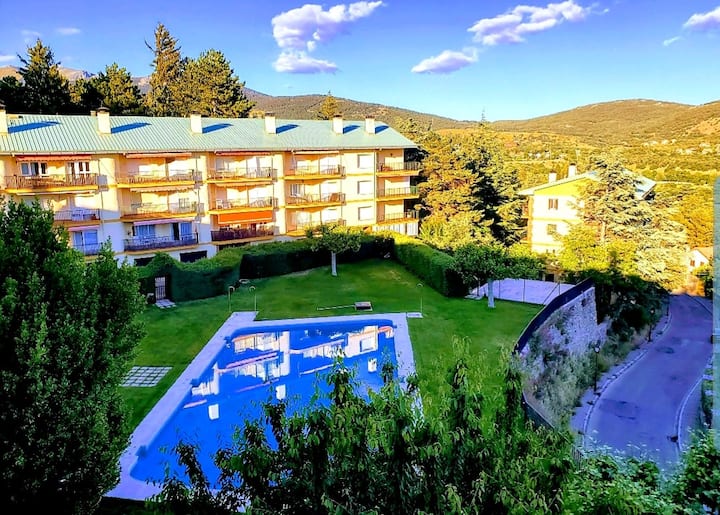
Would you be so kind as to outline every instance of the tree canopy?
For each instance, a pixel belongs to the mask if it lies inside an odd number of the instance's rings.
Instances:
[[[43,511],[49,506],[61,513],[90,513],[101,498],[119,479],[118,459],[128,443],[129,430],[124,423],[125,409],[118,389],[141,335],[141,327],[137,318],[143,307],[134,271],[129,265],[118,266],[109,248],[104,248],[95,261],[86,264],[82,255],[68,246],[67,233],[53,226],[53,212],[42,210],[37,203],[31,206],[11,201],[0,206],[0,426],[0,503],[12,512],[20,510]]]
[[[316,115],[317,119],[324,120],[330,120],[336,115],[340,113],[338,101],[330,92],[328,92],[319,109]]]
[[[360,249],[362,236],[362,232],[354,228],[349,228],[335,224],[330,223],[307,229],[306,236],[311,240],[311,247],[313,251],[326,250],[330,252],[331,256],[331,274],[337,277],[337,254],[348,251],[356,252]]]
[[[162,23],[157,23],[154,35],[155,39],[153,47],[146,42],[146,46],[153,52],[153,71],[150,77],[150,86],[145,98],[145,102],[148,112],[155,116],[176,116],[180,110],[182,84],[181,80],[185,63],[181,55],[178,40],[171,35],[169,31]]]
[[[52,50],[43,44],[41,40],[37,39],[35,45],[27,49],[27,58],[18,56],[22,64],[19,71],[22,80],[21,95],[24,110],[29,113],[52,114],[61,114],[67,112],[71,106],[69,83],[60,73],[59,64],[55,60]]]

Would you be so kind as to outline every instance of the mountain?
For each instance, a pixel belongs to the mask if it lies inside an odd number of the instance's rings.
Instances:
[[[571,136],[591,145],[617,144],[624,145],[632,145],[642,142],[670,140],[706,139],[720,142],[720,101],[695,106],[683,104],[642,99],[634,99],[592,104],[554,114],[521,121],[498,121],[491,124],[495,129],[503,132],[544,133]]]
[[[87,79],[94,75],[84,70],[69,68],[63,66],[59,66],[60,72],[64,77],[70,81],[74,81],[80,78]],[[19,68],[15,66],[0,66],[0,78],[11,76],[20,79]]]

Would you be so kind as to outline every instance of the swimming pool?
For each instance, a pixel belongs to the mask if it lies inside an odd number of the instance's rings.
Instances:
[[[162,481],[167,467],[182,474],[171,451],[180,440],[199,446],[198,458],[212,485],[219,473],[211,459],[217,449],[230,444],[234,431],[247,419],[257,419],[261,413],[261,402],[274,399],[287,399],[291,411],[307,406],[317,387],[326,393],[329,389],[324,379],[338,353],[344,354],[344,364],[355,370],[361,394],[381,386],[381,368],[385,360],[395,364],[401,382],[415,370],[405,314],[370,315],[259,322],[252,321],[253,313],[234,313],[225,323],[133,433],[131,444],[121,458],[121,482],[108,496],[135,499],[144,499],[159,491],[158,482]]]

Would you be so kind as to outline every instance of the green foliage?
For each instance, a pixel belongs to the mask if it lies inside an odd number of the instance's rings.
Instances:
[[[27,49],[27,59],[19,56],[22,65],[19,70],[22,80],[21,92],[22,110],[29,113],[52,114],[63,114],[71,110],[71,102],[68,82],[61,74],[51,49],[43,44],[38,38],[35,45]]]
[[[316,114],[316,118],[322,120],[331,120],[335,115],[340,113],[338,102],[336,98],[329,92],[328,93]]]
[[[358,252],[360,250],[363,233],[360,229],[341,226],[334,224],[323,224],[315,228],[308,228],[306,232],[312,251],[324,250],[329,251],[331,256],[331,272],[333,276],[337,276],[337,254],[342,253]]]
[[[445,251],[453,251],[464,245],[470,244],[483,245],[491,244],[494,240],[487,225],[482,223],[478,214],[473,212],[463,212],[455,215],[449,219],[444,219],[439,216],[431,215],[423,219],[420,229],[420,238],[429,245]]]
[[[11,76],[8,76],[0,78],[0,101],[5,105],[7,112],[20,112],[25,111],[23,102],[22,89],[22,85],[17,78]]]
[[[106,69],[90,80],[94,88],[99,94],[102,104],[109,109],[110,114],[117,115],[143,114],[142,102],[143,102],[139,88],[133,83],[131,75],[124,67],[120,67],[116,62],[104,68]]]
[[[400,235],[394,235],[393,254],[398,261],[426,284],[446,296],[453,297],[461,297],[467,293],[467,288],[463,283],[462,279],[455,269],[453,257],[430,247],[419,240],[411,237]]]
[[[67,247],[67,233],[54,227],[52,211],[43,211],[37,202],[33,206],[11,202],[0,205],[0,354],[0,424],[4,436],[0,440],[1,502],[11,513],[21,510],[42,511],[51,505],[63,513],[90,513],[103,494],[115,485],[119,477],[118,460],[128,443],[129,432],[125,422],[125,409],[119,393],[119,386],[128,368],[142,333],[137,317],[143,308],[133,267],[118,266],[108,246],[103,248],[96,260],[86,265],[83,255]]]
[[[240,81],[233,71],[222,52],[212,49],[201,53],[197,59],[190,59],[186,61],[182,72],[180,97],[181,99],[177,114],[184,117],[194,113],[212,117],[246,117],[255,103],[247,99],[244,90],[245,83]]]
[[[679,504],[686,507],[685,513],[702,513],[702,506],[708,507],[710,513],[717,513],[720,509],[720,451],[715,444],[715,429],[706,432],[694,435],[692,444],[682,457],[682,469],[676,480],[673,491],[674,497]]]
[[[176,116],[181,109],[182,76],[184,65],[177,39],[171,36],[168,30],[162,23],[158,23],[155,30],[155,37],[154,48],[146,42],[146,46],[153,52],[153,71],[150,77],[149,89],[145,97],[146,110],[153,116]]]

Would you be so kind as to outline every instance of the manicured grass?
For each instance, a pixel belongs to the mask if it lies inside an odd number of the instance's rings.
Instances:
[[[426,409],[433,409],[433,400],[441,395],[448,367],[454,360],[453,341],[462,338],[481,369],[484,391],[491,404],[502,378],[500,373],[503,355],[510,351],[525,326],[542,306],[498,301],[495,309],[488,309],[485,301],[446,298],[427,286],[418,286],[418,279],[392,260],[369,260],[356,264],[339,265],[338,277],[331,277],[329,267],[278,277],[251,281],[256,290],[252,293],[248,287],[239,288],[230,298],[232,311],[252,311],[257,296],[258,319],[268,320],[290,318],[361,314],[352,308],[317,310],[318,307],[350,305],[357,301],[371,301],[374,313],[419,311],[421,295],[424,318],[408,320],[423,402]],[[151,305],[144,315],[147,333],[141,343],[136,360],[137,365],[173,366],[171,371],[155,388],[123,388],[123,394],[132,410],[131,425],[136,426],[228,317],[228,299],[226,295],[213,298],[179,304],[176,308],[161,310]]]

